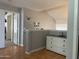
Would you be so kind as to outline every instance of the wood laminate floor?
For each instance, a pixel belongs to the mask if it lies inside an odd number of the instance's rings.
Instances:
[[[45,49],[39,51],[31,54],[29,55],[25,54],[23,48],[19,46],[8,46],[7,48],[1,49],[0,50],[0,59],[65,59],[65,56],[60,55],[53,52],[49,51]]]

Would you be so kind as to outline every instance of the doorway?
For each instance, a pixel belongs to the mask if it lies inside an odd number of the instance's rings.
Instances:
[[[5,34],[3,34],[5,38],[4,37],[4,41],[3,44],[4,42],[4,47],[7,47],[15,45],[20,45],[19,40],[19,13],[11,11],[9,11],[1,9],[0,11],[3,13],[3,17],[4,19],[3,23],[4,29],[3,27],[4,31]],[[3,11],[5,12],[2,12]]]

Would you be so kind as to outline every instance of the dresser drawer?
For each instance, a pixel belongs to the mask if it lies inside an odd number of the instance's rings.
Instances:
[[[46,42],[46,48],[48,49],[52,49],[53,45],[53,40],[51,39],[47,39]]]
[[[56,47],[54,48],[54,52],[55,52],[59,54],[66,55],[65,52],[66,54],[66,52],[64,48]]]
[[[66,39],[58,37],[54,37],[48,36],[46,42],[46,47],[47,49],[55,52],[59,54],[66,55]]]

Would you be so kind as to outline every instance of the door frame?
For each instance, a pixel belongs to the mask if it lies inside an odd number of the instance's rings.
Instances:
[[[20,30],[18,32],[19,35],[18,35],[18,39],[20,41],[21,40],[21,26],[20,25],[22,25],[21,23],[23,22],[21,22],[21,8],[19,8],[12,6],[0,2],[0,9],[2,9],[2,10],[7,10],[7,11],[16,12],[19,13],[19,24],[18,24],[19,28],[18,29]],[[19,45],[20,45],[20,42],[19,42]],[[20,34],[19,33],[20,33]]]
[[[17,14],[17,43],[15,44],[20,45],[19,40],[20,42],[20,35],[19,37],[20,29],[20,15],[18,14],[21,14],[17,12],[13,12],[13,16],[12,27],[12,33],[13,31],[12,36],[12,42],[14,42],[14,14]]]
[[[77,59],[78,45],[78,32],[77,34],[78,30],[78,11],[79,13],[78,8],[79,10],[78,3],[79,5],[78,1],[79,2],[78,0],[69,0],[68,5],[68,27],[67,40],[67,55],[66,59]]]

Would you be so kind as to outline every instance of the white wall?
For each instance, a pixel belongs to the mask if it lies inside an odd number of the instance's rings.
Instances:
[[[66,5],[59,7],[53,9],[48,11],[48,12],[50,16],[51,14],[52,18],[53,16],[56,21],[56,30],[67,30],[67,26],[68,16],[68,8],[67,3]]]
[[[4,10],[0,10],[0,48],[4,48],[5,46],[5,32],[4,34],[5,30],[5,23],[4,14]]]
[[[59,24],[56,24],[56,30],[67,30],[67,24],[61,24],[63,23]]]
[[[52,18],[45,12],[38,12],[27,9],[25,9],[25,13],[26,17],[25,15],[25,19],[24,23],[25,21],[25,26],[24,27],[28,29],[34,29],[34,22],[40,22],[40,24],[39,28],[42,28],[48,30],[55,30],[56,29],[56,25]],[[27,17],[30,17],[30,21],[27,20]]]

